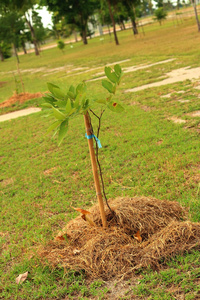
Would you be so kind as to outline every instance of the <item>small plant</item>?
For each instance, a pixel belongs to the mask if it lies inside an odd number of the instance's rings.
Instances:
[[[113,70],[109,67],[105,67],[105,72],[107,79],[102,80],[102,86],[109,92],[109,96],[105,99],[89,99],[87,95],[87,87],[85,83],[80,83],[77,87],[71,86],[67,92],[63,91],[60,87],[51,83],[47,84],[50,92],[44,98],[45,102],[42,106],[48,109],[51,115],[55,120],[48,130],[48,132],[55,130],[55,134],[58,133],[58,144],[60,145],[63,140],[67,135],[68,128],[70,120],[80,115],[84,116],[84,119],[86,131],[85,135],[88,140],[88,144],[89,148],[94,178],[97,197],[99,202],[100,212],[103,226],[106,227],[107,223],[102,196],[98,171],[98,166],[100,174],[103,190],[104,197],[107,203],[107,198],[106,198],[100,164],[98,158],[98,148],[102,148],[98,138],[99,134],[102,116],[106,108],[113,112],[121,113],[124,109],[123,106],[117,101],[112,99],[116,92],[117,88],[120,83],[123,73],[119,65],[115,65]],[[94,134],[90,114],[91,113],[98,119],[99,123],[97,134]],[[93,110],[93,108],[97,105],[101,105],[101,113],[99,117]],[[95,153],[93,143],[93,137],[96,142],[96,155]]]
[[[166,19],[167,13],[161,6],[160,8],[156,9],[154,13],[155,17],[153,18],[158,21],[161,26],[163,20]]]
[[[62,50],[63,53],[64,51],[65,45],[64,41],[60,40],[58,40],[57,45],[57,47],[61,50]]]

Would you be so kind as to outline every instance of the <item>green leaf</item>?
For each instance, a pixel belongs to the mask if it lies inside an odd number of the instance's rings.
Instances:
[[[47,103],[49,103],[53,105],[55,104],[56,100],[52,97],[48,95],[45,97],[43,97],[44,101]]]
[[[78,94],[81,93],[85,93],[87,88],[86,89],[86,84],[84,83],[82,83],[78,85],[76,89],[76,93]]]
[[[63,100],[65,96],[65,93],[57,86],[51,83],[47,83],[48,88],[51,93],[58,99],[59,99]]]
[[[60,147],[60,145],[67,134],[68,128],[68,119],[67,119],[61,123],[59,131],[58,140],[58,144]]]
[[[77,108],[72,108],[69,114],[70,117],[76,110],[77,112]]]
[[[122,74],[122,70],[119,64],[116,64],[114,67],[115,73],[119,76]]]
[[[103,104],[107,104],[106,100],[102,99],[96,99],[95,102],[98,103]]]
[[[55,122],[51,124],[49,128],[48,128],[46,133],[48,134],[50,132],[58,127],[61,123],[61,121],[55,121]]]
[[[74,86],[72,84],[69,89],[69,92],[72,92],[75,96],[76,91]]]
[[[42,103],[41,106],[43,107],[52,108],[52,104],[48,103]]]
[[[70,113],[72,109],[71,101],[70,98],[67,102],[65,109],[68,115]]]
[[[60,100],[56,102],[56,105],[60,108],[61,108],[65,109],[67,101],[61,100]]]
[[[59,89],[61,88],[54,88],[53,90],[53,94],[57,99],[64,100],[65,96],[65,93],[61,90]]]
[[[53,107],[53,113],[56,119],[61,120],[61,121],[65,120],[66,116],[61,112],[57,109]]]
[[[88,110],[89,106],[89,99],[86,99],[86,100],[82,102],[82,106],[83,110],[84,111]]]
[[[67,94],[70,99],[73,100],[75,99],[75,94],[73,92],[69,91],[68,92]]]
[[[113,86],[111,82],[110,84],[110,82],[106,80],[102,80],[102,86],[106,89],[111,93],[114,93],[114,86]]]
[[[118,83],[119,79],[117,75],[115,74],[116,73],[111,71],[113,70],[109,67],[105,67],[105,73],[107,77],[110,81],[114,83]]]
[[[124,111],[124,109],[122,105],[116,102],[112,101],[113,102],[109,102],[107,106],[111,111],[118,113],[120,113]]]
[[[75,99],[74,106],[76,109],[78,107],[81,99],[81,95],[79,94],[78,94]]]
[[[47,83],[48,88],[51,93],[53,94],[53,89],[56,88],[60,88],[58,86],[51,83]]]

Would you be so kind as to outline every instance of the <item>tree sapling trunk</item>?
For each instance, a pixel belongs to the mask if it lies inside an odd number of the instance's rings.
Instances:
[[[101,191],[100,182],[99,178],[97,165],[94,148],[93,141],[93,140],[91,137],[89,140],[88,138],[88,143],[90,154],[91,161],[94,179],[96,192],[97,197],[99,205],[101,217],[103,225],[103,227],[107,227],[107,222],[104,207],[103,199]],[[89,113],[87,112],[84,116],[85,125],[86,131],[87,136],[89,136],[93,134],[93,133],[90,121]]]

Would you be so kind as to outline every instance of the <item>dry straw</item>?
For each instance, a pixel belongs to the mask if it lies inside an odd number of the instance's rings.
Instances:
[[[89,278],[100,278],[107,280],[116,277],[124,277],[132,275],[136,270],[150,266],[158,270],[170,257],[195,248],[200,248],[200,224],[186,221],[186,216],[185,209],[176,202],[168,201],[160,201],[154,198],[138,197],[134,198],[118,198],[109,202],[115,213],[114,218],[109,210],[105,210],[108,223],[108,228],[102,228],[100,213],[97,206],[93,206],[90,210],[93,216],[93,220],[96,226],[91,226],[80,217],[70,221],[64,229],[60,232],[55,240],[51,242],[39,251],[39,253],[44,261],[46,260],[54,266],[61,265],[67,269],[71,269],[79,271],[84,270]],[[143,241],[140,244],[133,236],[139,231]],[[58,239],[65,237],[67,241]]]

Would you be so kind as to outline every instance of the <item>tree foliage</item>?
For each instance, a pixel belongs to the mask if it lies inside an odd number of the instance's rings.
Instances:
[[[155,18],[160,24],[161,25],[163,20],[166,18],[167,14],[167,12],[161,7],[157,9],[156,9],[154,13],[155,17]]]
[[[87,45],[87,25],[89,17],[94,14],[94,13],[99,6],[99,2],[95,0],[65,0],[67,1],[59,0],[45,0],[42,2],[47,5],[49,10],[53,12],[58,12],[59,16],[64,16],[66,20],[67,24],[74,24],[78,29],[81,33],[83,39],[83,43]]]

